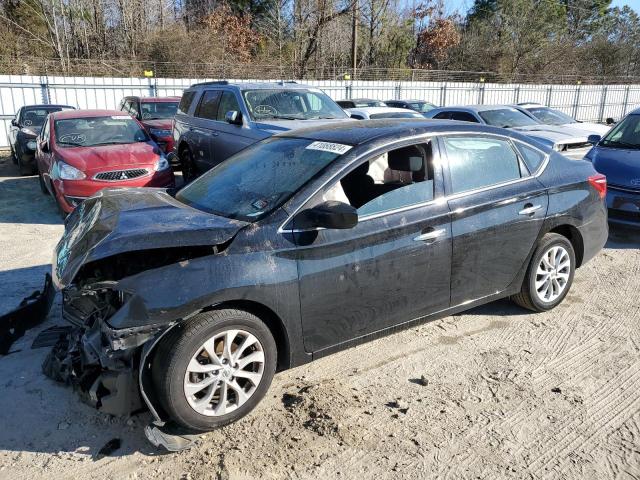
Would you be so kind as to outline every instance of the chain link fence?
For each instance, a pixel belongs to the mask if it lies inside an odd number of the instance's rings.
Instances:
[[[581,75],[535,74],[501,74],[483,71],[461,71],[385,68],[368,68],[354,69],[346,67],[330,67],[301,69],[297,66],[289,65],[266,65],[233,63],[159,62],[122,59],[71,59],[67,60],[23,57],[0,57],[0,73],[11,75],[52,76],[122,77],[143,78],[149,70],[157,78],[218,78],[249,79],[268,78],[284,80],[294,79],[307,80],[349,80],[396,81],[502,83],[576,85],[581,84],[590,85],[635,84],[640,83],[640,78],[633,77]]]

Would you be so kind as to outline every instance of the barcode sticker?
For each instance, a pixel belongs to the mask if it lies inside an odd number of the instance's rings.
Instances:
[[[329,142],[315,141],[306,147],[306,149],[324,151],[334,153],[341,155],[349,151],[353,147],[349,145],[340,144]]]

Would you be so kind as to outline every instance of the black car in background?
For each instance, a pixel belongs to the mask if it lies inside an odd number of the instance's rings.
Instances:
[[[437,107],[437,106],[431,103],[421,100],[388,100],[384,102],[387,106],[397,108],[401,108],[413,110],[423,114]]]
[[[8,141],[13,162],[18,165],[19,169],[21,175],[34,175],[37,171],[37,167],[35,161],[36,139],[41,130],[46,118],[49,113],[69,109],[75,109],[72,106],[47,104],[48,105],[30,105],[19,108],[15,116],[11,121],[8,137]]]
[[[607,240],[606,181],[587,161],[572,161],[514,131],[458,122],[401,119],[348,122],[282,133],[249,147],[206,173],[174,195],[162,189],[108,190],[83,202],[67,220],[65,233],[56,250],[53,271],[54,282],[63,292],[63,315],[77,328],[52,354],[67,376],[91,387],[90,399],[104,412],[121,414],[141,408],[138,392],[157,419],[201,432],[233,422],[252,410],[268,390],[274,373],[407,327],[506,297],[535,312],[555,308],[569,292],[576,269],[595,256]]]
[[[388,105],[384,102],[379,100],[363,98],[358,98],[354,99],[348,99],[335,101],[339,106],[344,109],[354,108],[375,107],[385,107]]]

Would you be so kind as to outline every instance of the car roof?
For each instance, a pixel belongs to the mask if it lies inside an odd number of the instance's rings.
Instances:
[[[109,116],[130,116],[122,111],[115,110],[99,109],[88,109],[86,110],[71,110],[56,112],[51,114],[52,117],[56,119],[64,119],[81,118]]]
[[[474,133],[481,132],[490,133],[517,138],[526,142],[531,140],[517,132],[475,123],[446,120],[416,119],[380,119],[330,123],[326,125],[302,128],[280,133],[275,136],[281,138],[305,138],[310,140],[352,145],[354,146],[374,140],[396,140],[417,135],[440,132],[467,132]]]
[[[182,98],[178,96],[160,97],[150,97],[132,96],[128,96],[124,98],[134,98],[142,102],[152,103],[173,102],[179,102]]]
[[[407,111],[407,109],[391,107],[357,107],[353,108],[348,108],[344,110],[353,113],[360,112],[369,114],[384,113],[390,113],[394,112],[401,113],[412,113],[411,111]]]
[[[399,100],[397,99],[393,99],[391,100],[387,100],[390,102],[394,102],[413,103],[419,102],[422,103],[427,103],[433,105],[433,103],[425,100],[417,99],[403,99]]]
[[[629,115],[635,115],[640,114],[640,108],[636,108],[638,109],[632,110],[630,113],[629,111]]]
[[[501,109],[513,109],[518,110],[517,106],[502,104],[504,105],[493,104],[495,105],[467,105],[440,107],[437,108],[438,111],[456,110],[460,111],[477,112],[487,111]]]
[[[242,90],[271,89],[293,90],[298,89],[316,89],[316,87],[291,81],[271,82],[241,82],[219,81],[214,81],[210,82],[205,82],[193,84],[188,88],[204,87],[208,86],[219,87],[230,86]]]
[[[34,104],[32,105],[25,105],[20,108],[25,109],[48,108],[66,108],[75,109],[75,107],[69,105],[59,104]]]
[[[345,101],[362,102],[383,102],[385,101],[371,98],[354,98],[352,99],[345,99],[341,101]]]
[[[551,108],[539,103],[531,102],[521,102],[523,103],[518,103],[517,106],[519,106],[523,108],[540,107]]]

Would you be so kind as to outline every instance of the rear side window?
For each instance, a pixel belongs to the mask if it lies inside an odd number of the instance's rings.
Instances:
[[[220,95],[220,91],[210,90],[205,91],[196,110],[195,115],[197,117],[208,119],[216,119],[217,113],[218,102]]]
[[[446,111],[444,111],[435,115],[433,118],[438,119],[450,119],[451,117],[451,113]]]
[[[226,113],[230,111],[235,111],[240,112],[240,107],[235,95],[232,92],[226,91],[222,95],[219,104],[218,111],[217,120],[221,121],[225,120]]]
[[[521,178],[519,159],[509,141],[496,138],[482,137],[452,136],[443,138],[446,154],[448,160],[452,193],[458,193],[493,185]]]
[[[520,153],[527,167],[530,172],[536,172],[544,160],[545,156],[543,153],[535,149],[520,143],[516,143],[516,146]]]
[[[453,120],[469,122],[479,123],[477,119],[471,114],[467,112],[453,112],[451,116],[452,121]]]
[[[180,102],[178,108],[178,113],[182,113],[185,114],[188,112],[196,92],[194,91],[188,91],[183,94]]]

